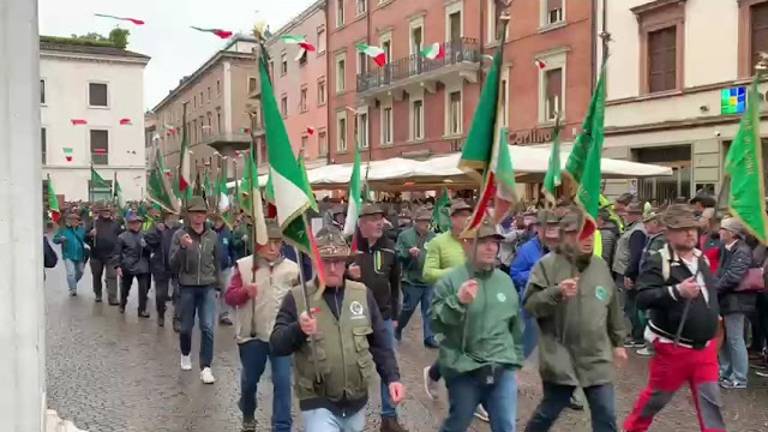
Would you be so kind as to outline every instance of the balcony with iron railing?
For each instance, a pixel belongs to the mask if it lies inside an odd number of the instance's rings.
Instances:
[[[390,90],[396,87],[409,84],[412,80],[433,79],[438,79],[443,75],[477,71],[482,57],[482,52],[479,41],[473,38],[462,38],[443,43],[442,48],[446,54],[441,58],[432,60],[424,57],[417,53],[390,62],[380,68],[357,75],[357,92],[369,96],[381,91]]]

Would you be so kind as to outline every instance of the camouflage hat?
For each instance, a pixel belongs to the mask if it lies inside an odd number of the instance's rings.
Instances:
[[[319,254],[321,258],[345,258],[350,256],[351,250],[343,235],[339,230],[332,227],[325,227],[316,234],[316,238]]]
[[[554,211],[550,210],[540,210],[537,216],[538,222],[545,225],[554,225],[560,223],[560,218]]]
[[[420,208],[416,213],[415,220],[418,221],[431,221],[432,219],[432,215],[431,211],[426,208]]]
[[[451,204],[450,209],[450,215],[452,216],[456,213],[462,211],[472,211],[472,207],[463,200],[461,199],[457,199]]]
[[[282,232],[278,224],[275,220],[270,219],[266,221],[267,235],[269,240],[282,240],[283,237]]]
[[[740,235],[744,233],[744,227],[742,223],[737,219],[733,217],[729,217],[724,219],[721,223],[721,228],[730,232],[736,234]]]
[[[382,208],[376,204],[369,203],[364,204],[360,213],[360,217],[376,215],[384,215],[384,212]]]
[[[670,229],[674,229],[695,228],[699,225],[696,219],[692,208],[686,204],[671,204],[662,215],[662,223]]]
[[[398,217],[401,218],[411,219],[412,218],[412,214],[411,213],[407,208],[403,208],[399,213]]]
[[[495,225],[490,221],[487,217],[476,230],[476,235],[478,240],[492,237],[498,240],[502,240],[503,236],[497,232]],[[475,231],[465,231],[461,234],[460,238],[466,240],[475,238]]]
[[[95,203],[94,204],[92,208],[93,212],[111,211],[111,208],[108,203],[107,203],[103,201],[99,201]]]
[[[188,202],[186,208],[186,212],[190,213],[193,212],[197,212],[208,213],[208,207],[204,199],[200,196],[193,196]]]

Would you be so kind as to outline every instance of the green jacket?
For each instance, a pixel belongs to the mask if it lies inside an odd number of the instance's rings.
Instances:
[[[62,246],[62,258],[76,262],[85,262],[85,232],[82,226],[78,226],[76,227],[69,227],[65,226],[60,228],[54,237],[53,242]]]
[[[561,254],[549,253],[534,266],[525,293],[524,306],[537,320],[540,335],[539,348],[539,364],[542,381],[555,384],[587,387],[614,382],[613,348],[622,346],[625,335],[623,317],[613,279],[606,263],[601,257],[593,256],[589,265],[579,276],[577,297],[565,301],[560,292],[559,281],[576,276],[576,268]]]
[[[434,284],[444,275],[453,268],[464,264],[466,260],[463,247],[459,241],[453,237],[452,233],[449,231],[440,234],[433,238],[425,247],[427,251],[423,272],[423,279],[428,284]]]
[[[397,256],[401,262],[402,274],[402,279],[405,283],[420,285],[427,285],[423,277],[423,270],[426,259],[426,243],[432,240],[435,236],[434,232],[428,231],[424,236],[420,236],[414,227],[410,227],[400,233],[397,239],[396,246]],[[415,258],[411,256],[409,250],[414,247],[418,247],[420,251],[419,256]]]
[[[523,362],[522,343],[523,324],[517,291],[508,275],[497,269],[489,271],[475,272],[473,278],[479,282],[478,294],[474,301],[468,305],[461,304],[457,296],[461,284],[470,279],[470,269],[467,264],[454,268],[435,285],[435,295],[432,305],[432,326],[440,340],[439,363],[441,371],[446,378],[473,371],[487,365],[496,364],[512,369],[520,368]]]

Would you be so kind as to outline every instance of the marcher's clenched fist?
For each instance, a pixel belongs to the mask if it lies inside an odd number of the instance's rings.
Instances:
[[[302,331],[306,336],[311,336],[317,333],[317,319],[309,316],[309,315],[306,311],[301,313],[299,317],[299,324]],[[313,313],[317,313],[314,310]]]
[[[692,299],[698,297],[700,294],[701,289],[698,283],[693,276],[678,284],[677,289],[681,296],[687,299]]]
[[[563,297],[568,298],[575,297],[578,292],[578,278],[571,278],[563,280],[559,284],[560,290]]]
[[[625,276],[624,279],[624,286],[628,289],[634,289],[634,283],[631,278],[629,278]]]
[[[189,234],[186,233],[181,236],[180,241],[181,246],[185,248],[190,247],[192,246],[194,242]]]
[[[412,257],[417,258],[418,258],[421,253],[420,249],[417,247],[413,247],[409,249],[409,253]]]
[[[116,273],[117,277],[122,278],[123,278],[123,272],[121,267],[117,267],[116,269]]]
[[[388,385],[391,400],[395,405],[400,404],[404,400],[406,395],[406,391],[405,387],[402,383],[398,382],[393,382]]]
[[[94,228],[90,230],[90,235],[91,237],[95,237],[97,233],[95,228]]]
[[[361,267],[354,263],[349,266],[348,270],[348,274],[351,279],[353,279],[357,280],[361,279]]]
[[[479,286],[476,280],[471,279],[466,281],[460,286],[458,294],[459,301],[463,304],[468,304],[472,303],[477,295],[478,290]]]

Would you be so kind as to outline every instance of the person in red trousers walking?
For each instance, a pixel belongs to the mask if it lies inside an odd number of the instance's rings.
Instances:
[[[716,340],[719,318],[719,310],[716,281],[702,252],[697,249],[697,222],[692,209],[686,205],[671,205],[664,214],[663,221],[667,228],[667,245],[651,256],[639,274],[637,302],[639,308],[648,311],[650,319],[645,331],[645,339],[653,344],[655,355],[650,362],[649,381],[624,424],[624,431],[637,432],[647,431],[654,418],[671,399],[676,391],[686,382],[690,386],[701,432],[718,432],[726,430],[720,406],[718,348]]]

